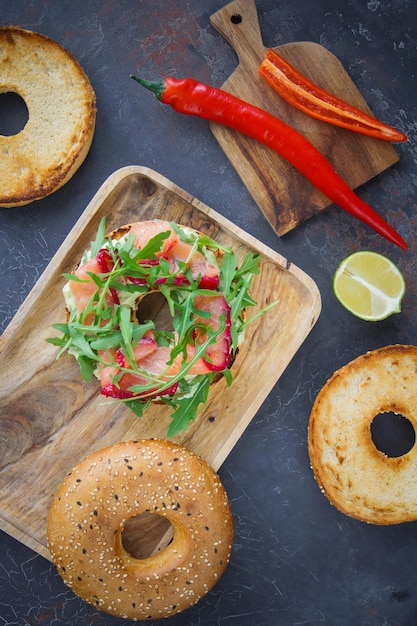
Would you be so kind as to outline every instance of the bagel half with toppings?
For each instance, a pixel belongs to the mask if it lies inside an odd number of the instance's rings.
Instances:
[[[259,270],[259,254],[248,253],[239,268],[234,252],[194,229],[162,220],[150,220],[128,224],[105,236],[105,221],[102,220],[95,240],[72,272],[64,276],[69,280],[64,287],[67,312],[67,323],[53,325],[64,336],[48,340],[61,348],[59,355],[67,351],[78,359],[83,378],[89,380],[95,375],[100,381],[101,393],[117,402],[124,402],[140,417],[151,402],[165,403],[172,411],[168,437],[185,429],[196,416],[198,407],[206,402],[211,384],[223,375],[229,384],[232,380],[230,369],[244,335],[246,308],[255,304],[249,293],[252,278]],[[165,319],[160,313],[161,308],[165,313]]]

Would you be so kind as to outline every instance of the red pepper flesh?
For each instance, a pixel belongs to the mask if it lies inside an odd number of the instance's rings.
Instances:
[[[380,121],[357,108],[340,99],[318,86],[303,75],[272,49],[268,49],[259,69],[259,73],[280,96],[292,105],[313,117],[340,127],[380,139],[395,142],[402,142],[407,140],[407,136],[400,131]]]
[[[148,81],[132,76],[135,80],[154,93],[161,102],[168,104],[177,112],[195,116],[227,126],[256,140],[275,151],[290,163],[331,200],[349,213],[362,221],[388,240],[403,249],[407,249],[407,244],[403,239],[383,218],[358,196],[338,174],[324,156],[301,134],[277,118],[265,111],[240,99],[225,91],[188,78],[179,80],[169,77],[155,81]]]

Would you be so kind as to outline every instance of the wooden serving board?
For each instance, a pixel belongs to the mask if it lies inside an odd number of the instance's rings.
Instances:
[[[239,65],[222,86],[225,90],[268,111],[300,132],[316,146],[352,188],[357,188],[398,161],[398,156],[392,145],[387,142],[368,137],[316,120],[288,104],[277,94],[259,74],[259,68],[267,49],[263,44],[254,0],[235,0],[210,16],[210,22],[232,46],[238,55]],[[283,235],[330,204],[330,200],[320,192],[302,175],[272,150],[241,134],[220,125],[211,123],[212,132],[276,234]],[[344,100],[370,113],[370,109],[338,59],[325,48],[315,42],[294,42],[275,47],[277,52],[311,80]]]
[[[0,394],[0,528],[49,559],[46,542],[47,515],[53,495],[66,474],[80,460],[91,452],[116,442],[133,438],[165,438],[170,417],[166,405],[153,405],[140,420],[124,405],[111,403],[100,395],[98,382],[83,383],[75,359],[67,355],[56,361],[57,348],[46,342],[46,338],[56,334],[51,325],[65,320],[65,306],[62,294],[63,273],[71,270],[94,238],[101,218],[106,215],[108,231],[130,222],[156,218],[164,218],[196,228],[223,244],[233,248],[239,261],[249,250],[260,253],[260,274],[255,277],[251,294],[258,304],[247,312],[249,316],[278,298],[279,303],[247,327],[245,340],[232,367],[234,382],[229,388],[223,379],[212,386],[207,404],[201,414],[186,432],[179,433],[175,440],[203,457],[217,470],[233,447],[315,323],[321,308],[320,295],[314,282],[298,268],[154,171],[144,167],[130,166],[116,171],[101,187],[73,228],[6,330],[0,342],[0,378],[2,382]]]

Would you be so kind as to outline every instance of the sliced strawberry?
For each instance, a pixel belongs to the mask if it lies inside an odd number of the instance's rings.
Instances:
[[[148,274],[146,274],[138,277],[128,276],[126,280],[132,284],[141,286],[147,284],[147,278]],[[159,259],[148,259],[144,260],[140,260],[138,264],[145,269],[149,267],[155,266],[159,265]]]
[[[205,275],[201,277],[199,284],[199,288],[202,289],[207,289],[215,291],[218,288],[219,284],[219,275],[218,273],[215,275]]]
[[[120,300],[119,297],[118,292],[115,288],[111,287],[110,286],[109,291],[110,293],[114,304],[120,304]]]
[[[112,257],[109,251],[105,248],[101,248],[97,254],[96,258],[100,273],[107,273],[112,270],[114,266],[114,262]]]
[[[101,273],[106,274],[110,273],[114,267],[114,261],[112,256],[109,251],[105,248],[101,248],[97,254],[97,263]],[[109,291],[114,304],[120,304],[119,296],[117,291],[114,287],[110,287]]]
[[[106,385],[102,386],[101,390],[101,394],[107,397],[110,397],[116,399],[121,399],[119,400],[131,398],[135,395],[131,392],[121,388],[115,384],[111,383],[107,383]]]
[[[230,327],[230,308],[223,295],[206,296],[200,295],[195,297],[194,304],[197,310],[204,312],[209,313],[209,317],[204,317],[196,316],[195,323],[211,327],[214,332],[220,328],[220,318],[225,315],[225,328],[217,337],[215,342],[207,347],[204,357],[199,358],[191,367],[189,371],[189,375],[206,374],[215,371],[223,371],[227,366],[229,361],[230,353],[231,334]],[[207,338],[207,333],[201,328],[196,328],[194,339],[196,344],[188,346],[188,361],[192,358],[196,351],[196,346],[204,342]]]

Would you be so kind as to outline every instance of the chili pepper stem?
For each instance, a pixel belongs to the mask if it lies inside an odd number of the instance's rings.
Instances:
[[[165,84],[163,79],[158,80],[154,81],[148,81],[132,74],[131,73],[130,77],[149,90],[154,93],[159,100],[161,100],[162,94],[165,88]]]

